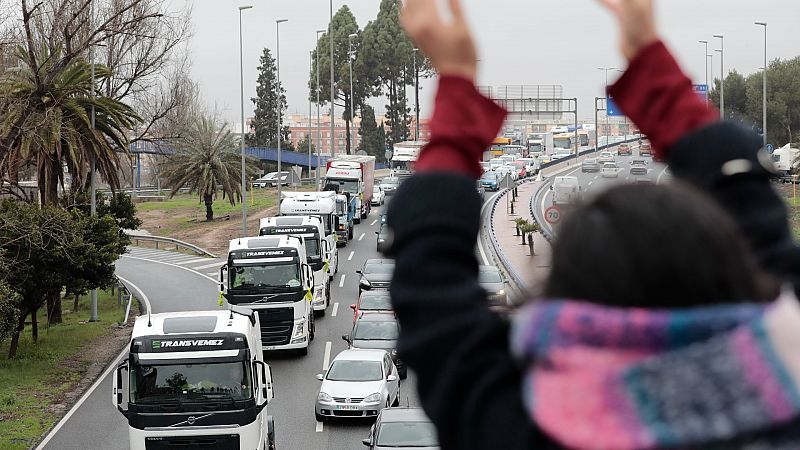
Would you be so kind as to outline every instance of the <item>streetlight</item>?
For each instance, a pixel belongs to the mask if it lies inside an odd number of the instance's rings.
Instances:
[[[308,174],[309,180],[311,177],[311,166],[312,162],[311,157],[312,143],[311,132],[312,110],[312,104],[311,95],[309,95],[309,101],[308,130],[306,136],[307,141],[308,139]],[[309,57],[310,71],[313,70],[313,58],[314,52],[312,49],[309,53]]]
[[[90,213],[93,217],[97,214],[96,209],[96,155],[93,154],[90,163]],[[90,322],[94,322],[98,321],[97,303],[97,289],[92,289],[90,293]],[[91,89],[93,100],[95,96],[95,53],[94,46],[90,46],[91,72]],[[91,122],[93,133],[96,125],[96,114],[94,101],[91,108]],[[90,5],[90,29],[94,27],[94,1]],[[133,177],[131,179],[133,185]]]
[[[353,80],[353,75],[352,66],[353,56],[352,39],[358,36],[356,32],[352,34],[348,35],[349,49],[348,58],[349,62],[350,84],[350,111],[351,133],[352,137],[351,142],[351,150],[354,154],[355,137],[354,122],[354,103]]]
[[[330,62],[330,91],[331,101],[330,116],[331,120],[330,131],[330,145],[331,157],[334,157],[335,133],[335,98],[334,75],[334,49],[332,28],[333,10],[333,0],[330,0],[328,34],[329,40]]]
[[[707,89],[708,87],[708,41],[706,40],[699,40],[698,42],[705,45],[705,57],[704,61],[705,65],[705,82]],[[708,102],[708,95],[707,98],[707,104]]]
[[[238,6],[239,14],[240,54],[240,93],[241,115],[241,136],[240,140],[241,154],[241,189],[242,211],[242,218],[243,236],[247,236],[247,221],[246,184],[245,146],[245,128],[244,105],[243,82],[243,51],[242,28],[242,10],[252,9],[252,5]]]
[[[605,85],[606,99],[608,99],[608,71],[616,71],[623,72],[617,68],[610,67],[612,68],[599,68],[597,69],[605,72]],[[606,145],[609,146],[609,142],[610,128],[609,121],[608,100],[606,103],[606,139],[607,137]],[[599,136],[595,138],[599,141]],[[594,133],[597,133],[596,129]]]
[[[706,56],[709,60],[709,69],[711,84],[714,84],[713,64],[713,53],[710,54]],[[710,93],[710,86],[709,88],[709,95]]]
[[[319,46],[317,45],[316,58],[316,93],[317,115],[317,156],[316,179],[316,186],[318,190],[320,187],[320,172],[321,156],[320,156],[322,148],[320,121],[321,121],[320,114],[320,85],[319,74],[320,70],[319,63]],[[317,44],[319,43],[320,34],[325,32],[327,30],[316,30],[317,38]]]
[[[415,141],[419,141],[419,86],[418,81],[419,83],[418,69],[416,61],[416,57],[419,50],[418,48],[413,48],[413,61],[414,65],[415,87]]]
[[[755,25],[762,26],[764,27],[764,61],[763,84],[763,102],[762,106],[763,110],[763,143],[766,148],[767,142],[767,72],[768,68],[767,55],[767,22],[755,22]]]
[[[725,72],[724,61],[724,35],[714,35],[713,37],[720,39],[721,48],[716,50],[720,54],[721,64],[721,76],[720,99],[720,110],[722,119],[725,120],[725,113],[724,90],[724,85],[726,76]]]
[[[277,185],[278,203],[280,203],[282,186],[282,165],[281,159],[282,155],[281,150],[282,120],[282,110],[281,112],[282,103],[281,99],[282,95],[280,81],[280,36],[279,32],[280,28],[280,24],[288,21],[288,19],[278,19],[276,22],[276,68],[277,81],[276,85],[277,93],[277,109],[278,125],[277,152],[278,157],[277,164],[277,169],[278,173],[277,178]]]

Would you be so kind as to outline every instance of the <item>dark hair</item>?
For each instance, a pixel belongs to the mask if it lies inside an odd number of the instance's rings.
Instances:
[[[669,186],[643,185],[614,187],[568,213],[560,229],[553,249],[552,266],[545,287],[545,296],[552,298],[570,298],[616,306],[658,308],[675,308],[726,302],[772,300],[777,294],[777,284],[770,281],[757,267],[755,258],[732,219],[712,200],[703,193],[688,186],[674,184]]]

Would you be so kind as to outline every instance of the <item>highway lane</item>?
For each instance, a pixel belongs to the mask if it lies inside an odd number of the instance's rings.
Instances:
[[[379,209],[375,208],[369,218],[356,226],[355,239],[346,247],[340,249],[339,271],[332,286],[332,303],[325,317],[318,318],[316,324],[316,337],[306,357],[284,354],[267,354],[266,360],[272,367],[276,385],[276,395],[268,410],[275,417],[277,442],[280,447],[319,449],[360,449],[370,427],[370,422],[336,422],[316,423],[312,409],[320,386],[314,375],[322,371],[327,348],[330,361],[347,346],[340,336],[349,333],[352,325],[352,311],[348,306],[357,299],[358,270],[368,258],[378,258],[375,233],[378,229]],[[203,261],[196,257],[163,251],[135,248],[117,262],[117,274],[142,290],[148,298],[154,312],[218,309],[216,273],[223,260],[210,259]],[[110,391],[111,382],[110,373],[105,373],[97,386],[78,407],[71,410],[40,448],[56,449],[128,449],[127,423],[112,405]],[[401,404],[419,405],[412,373],[401,384]]]

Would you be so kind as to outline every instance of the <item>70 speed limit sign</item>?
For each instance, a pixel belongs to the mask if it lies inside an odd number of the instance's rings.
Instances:
[[[562,213],[560,208],[556,206],[550,206],[545,211],[545,220],[550,224],[554,225],[559,223],[562,219]]]

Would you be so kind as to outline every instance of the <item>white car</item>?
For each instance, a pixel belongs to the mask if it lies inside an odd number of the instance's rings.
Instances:
[[[508,165],[504,165],[495,170],[500,175],[501,179],[508,175],[510,176],[513,181],[517,181],[519,177],[518,170],[515,166]]]
[[[500,158],[494,158],[489,161],[490,170],[495,170],[505,164],[504,160]]]
[[[609,151],[602,151],[597,159],[600,164],[611,163],[615,163],[615,158],[613,153]]]
[[[373,191],[373,195],[371,201],[371,205],[375,206],[379,206],[385,204],[385,194],[379,185],[375,185]]]
[[[317,379],[322,381],[315,405],[315,419],[321,422],[328,418],[375,418],[383,408],[399,405],[399,378],[397,369],[388,353],[384,350],[350,349],[341,352],[333,360],[325,374],[317,374]]]
[[[619,169],[616,163],[610,162],[612,163],[604,163],[601,170],[601,176],[604,178],[617,178],[619,175]]]

